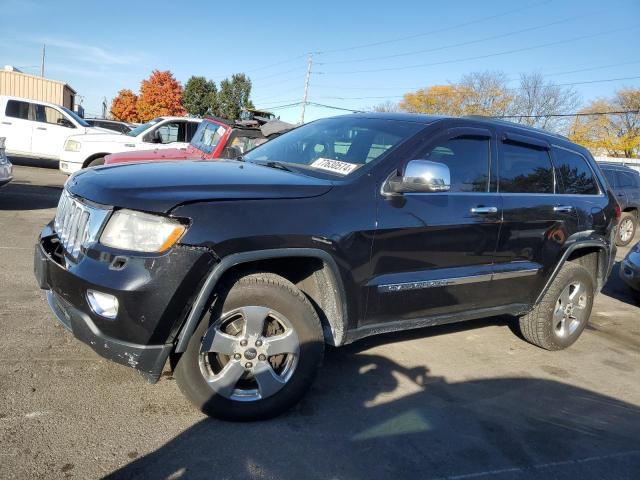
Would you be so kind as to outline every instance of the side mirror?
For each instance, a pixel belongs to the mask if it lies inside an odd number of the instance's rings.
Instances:
[[[75,126],[71,121],[66,118],[62,117],[59,117],[57,120],[57,124],[64,127],[71,128],[75,128]]]
[[[423,193],[444,192],[450,190],[450,170],[446,164],[425,160],[410,160],[407,165],[403,175],[398,175],[390,177],[384,186],[383,193],[391,194],[414,193]]]

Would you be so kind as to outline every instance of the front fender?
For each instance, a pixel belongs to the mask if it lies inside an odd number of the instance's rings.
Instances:
[[[331,329],[331,343],[337,346],[344,343],[347,325],[347,307],[344,286],[335,260],[324,250],[310,248],[285,248],[281,249],[274,249],[236,253],[223,258],[209,273],[204,283],[178,336],[175,352],[180,353],[185,351],[191,337],[208,306],[211,297],[218,282],[226,271],[235,266],[254,261],[281,258],[310,257],[317,258],[324,262],[328,267],[331,274],[336,296],[339,300],[336,306],[337,318],[328,318]]]

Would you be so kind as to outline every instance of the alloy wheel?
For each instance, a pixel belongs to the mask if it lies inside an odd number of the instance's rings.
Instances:
[[[553,321],[554,331],[557,336],[562,338],[566,338],[573,334],[584,321],[586,321],[587,311],[588,295],[585,287],[581,282],[577,281],[571,283],[565,287],[557,300],[553,315]]]
[[[634,233],[634,227],[632,219],[627,218],[621,222],[619,226],[619,236],[620,240],[624,243],[630,241]]]
[[[216,393],[231,400],[240,401],[255,401],[270,397],[282,389],[291,378],[297,366],[300,348],[298,336],[291,323],[281,314],[269,308],[258,306],[245,306],[224,314],[219,320],[210,326],[202,340],[199,358],[200,371],[208,384]]]

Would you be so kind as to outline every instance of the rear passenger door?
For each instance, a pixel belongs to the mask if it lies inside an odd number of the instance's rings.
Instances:
[[[30,118],[30,111],[31,107],[29,102],[9,99],[6,104],[5,110],[0,127],[0,136],[6,137],[5,145],[7,153],[12,154],[31,155],[31,148],[33,121]]]
[[[499,145],[498,174],[498,186],[503,208],[503,222],[496,251],[492,295],[496,303],[501,305],[518,304],[528,305],[533,302],[540,291],[562,252],[567,239],[577,231],[579,222],[576,206],[572,200],[556,195],[558,187],[550,153],[550,144],[539,137],[527,136],[506,131],[501,134]]]

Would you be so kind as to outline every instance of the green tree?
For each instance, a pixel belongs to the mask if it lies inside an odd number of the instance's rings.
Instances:
[[[189,114],[193,116],[200,117],[217,114],[217,88],[216,83],[201,76],[191,76],[186,83],[183,95],[183,104]]]
[[[251,89],[252,88],[251,81],[245,74],[239,74],[233,74],[231,78],[223,80],[220,84],[220,90],[217,95],[217,114],[222,117],[232,120],[238,119],[243,108],[254,108],[250,99]]]

